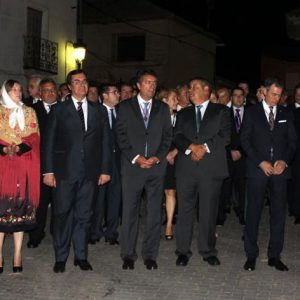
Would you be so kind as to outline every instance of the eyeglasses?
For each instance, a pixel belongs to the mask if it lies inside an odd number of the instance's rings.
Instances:
[[[116,94],[116,95],[121,93],[117,90],[113,90],[115,91],[109,91],[105,92],[109,94],[110,93]]]
[[[88,80],[85,79],[85,80],[80,81],[82,80],[72,80],[71,82],[75,85],[77,86],[82,85],[87,85],[88,84]]]
[[[42,92],[48,94],[55,94],[58,92],[56,90],[42,89]]]

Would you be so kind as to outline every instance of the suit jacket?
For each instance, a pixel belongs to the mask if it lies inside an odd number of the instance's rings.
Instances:
[[[226,147],[230,141],[231,126],[230,109],[226,106],[209,102],[200,126],[199,133],[197,133],[195,107],[193,106],[188,107],[180,111],[177,116],[174,139],[174,143],[179,151],[176,161],[176,177],[185,176],[188,174],[192,176],[211,178],[226,178],[228,175],[228,167],[226,155]],[[192,161],[190,155],[186,155],[185,152],[192,143],[197,144],[202,144],[206,143],[211,153],[206,153],[202,160],[198,162]]]
[[[43,146],[45,141],[45,137],[48,119],[49,119],[49,115],[46,110],[44,106],[43,101],[38,101],[38,102],[32,105],[36,113],[38,120],[40,133],[41,141],[41,150],[43,150]],[[57,104],[53,104],[51,108],[52,109]]]
[[[116,132],[114,127],[112,128],[111,129],[109,125],[109,133],[111,144],[112,155],[112,159],[113,159],[119,172],[120,172],[121,168],[121,152],[117,142]],[[101,107],[101,109],[105,115],[106,115],[108,120],[109,120],[108,112],[106,107],[102,104],[101,103],[97,104]],[[118,114],[118,106],[115,107],[116,117]]]
[[[241,143],[243,148],[247,155],[246,168],[247,169],[246,173],[247,177],[262,177],[266,176],[259,166],[262,161],[268,161],[273,163],[278,160],[284,160],[289,166],[293,158],[297,145],[297,138],[293,122],[293,116],[291,111],[284,107],[279,105],[277,106],[277,110],[274,129],[271,132],[269,125],[262,103],[259,103],[249,108],[243,121],[241,133]],[[290,168],[286,168],[286,170],[279,176],[288,177],[290,176]],[[273,153],[271,157],[271,149],[273,149]]]
[[[167,162],[166,160],[166,156],[170,148],[172,137],[172,127],[170,117],[169,107],[164,103],[155,99],[152,100],[152,106],[149,118],[148,126],[146,129],[139,105],[137,97],[134,98],[124,101],[119,104],[116,128],[117,141],[121,150],[121,170],[122,174],[140,175],[145,174],[145,169],[141,169],[137,164],[132,164],[132,160],[138,155],[144,156],[146,143],[147,147],[148,157],[155,156],[159,158],[160,163],[147,170],[147,174],[150,174],[163,176],[164,174]]]
[[[231,118],[232,122],[231,135],[231,141],[229,146],[229,150],[237,150],[241,152],[243,156],[245,154],[242,148],[240,139],[241,131],[241,129],[238,133],[236,130],[234,114],[234,110],[232,106],[231,111]],[[242,124],[246,114],[249,107],[244,106],[244,110]]]
[[[83,131],[81,120],[70,96],[65,101],[56,105],[51,112],[49,116],[49,120],[44,147],[44,152],[43,159],[44,163],[43,173],[54,173],[57,179],[62,179],[71,181],[76,180],[84,173],[85,178],[89,180],[95,180],[99,178],[100,174],[110,174],[111,154],[111,147],[109,135],[109,127],[107,117],[98,105],[88,101],[88,110],[87,131]]]

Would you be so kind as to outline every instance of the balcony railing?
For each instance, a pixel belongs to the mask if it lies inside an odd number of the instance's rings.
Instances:
[[[30,36],[24,36],[24,69],[34,69],[43,71],[55,74],[57,74],[58,66],[58,43],[53,42],[48,40]]]

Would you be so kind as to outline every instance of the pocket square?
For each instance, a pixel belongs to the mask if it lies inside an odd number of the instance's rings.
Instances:
[[[278,123],[283,123],[287,122],[287,120],[279,120]]]

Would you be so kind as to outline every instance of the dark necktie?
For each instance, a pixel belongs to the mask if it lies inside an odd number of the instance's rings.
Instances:
[[[270,108],[269,119],[270,130],[272,131],[274,128],[275,119],[274,116],[273,108],[272,106],[268,107]]]
[[[197,128],[197,132],[199,132],[201,122],[202,118],[201,111],[202,105],[198,105],[197,107],[196,105],[196,116]]]
[[[115,128],[116,119],[114,113],[114,108],[112,108],[110,109],[111,119],[111,129]]]
[[[48,115],[51,111],[51,104],[47,104],[48,109],[47,113]]]
[[[83,103],[81,102],[77,102],[78,108],[77,106],[77,111],[81,121],[84,132],[85,130],[85,124],[84,115],[83,111],[82,106]]]
[[[234,111],[236,111],[235,118],[235,124],[237,133],[239,133],[241,126],[241,122],[240,109],[238,108]]]

